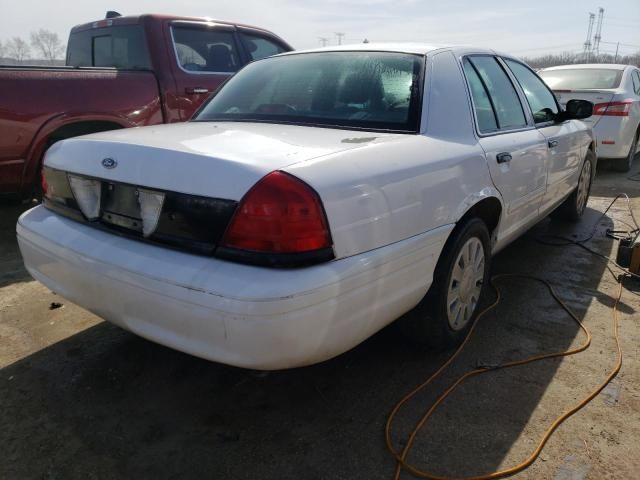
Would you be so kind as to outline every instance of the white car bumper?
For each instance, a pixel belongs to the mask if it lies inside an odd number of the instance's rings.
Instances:
[[[204,358],[236,366],[259,369],[278,369],[307,365],[328,359],[353,347],[416,305],[430,286],[433,269],[452,226],[445,226],[400,242],[359,255],[311,267],[287,270],[270,269],[232,263],[213,258],[182,253],[113,235],[62,217],[40,206],[23,213],[18,222],[17,230],[19,245],[28,271],[51,290],[107,320],[152,341]]]
[[[594,132],[598,140],[598,157],[606,159],[619,159],[626,160],[636,133],[637,125],[637,120],[634,124],[632,117],[604,117],[599,120],[594,128]],[[612,141],[616,143],[602,143]]]

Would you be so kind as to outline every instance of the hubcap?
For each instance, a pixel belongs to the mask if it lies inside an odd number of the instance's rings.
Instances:
[[[477,237],[471,237],[461,248],[455,261],[447,294],[447,310],[449,326],[454,330],[460,330],[466,326],[474,312],[478,302],[484,277],[485,258],[483,244]]]
[[[582,213],[586,205],[589,189],[590,180],[591,174],[591,164],[588,160],[584,164],[579,181],[577,197],[577,208],[579,213]]]

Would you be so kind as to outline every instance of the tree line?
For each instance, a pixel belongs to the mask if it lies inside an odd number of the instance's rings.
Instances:
[[[607,63],[628,64],[635,65],[640,67],[640,51],[630,55],[624,55],[620,54],[616,55],[608,54],[591,55],[586,58],[584,53],[565,52],[558,54],[550,54],[524,59],[531,67],[537,69],[560,65],[592,63]]]
[[[33,58],[32,53],[39,59],[52,63],[64,54],[66,47],[59,37],[57,33],[42,28],[30,33],[30,43],[22,38],[17,36],[10,39],[4,42],[0,42],[0,58],[10,59],[17,63],[23,63]]]

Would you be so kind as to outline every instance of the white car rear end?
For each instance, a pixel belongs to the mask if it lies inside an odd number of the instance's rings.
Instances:
[[[640,134],[640,69],[630,65],[604,64],[586,64],[582,65],[567,65],[542,69],[538,73],[553,90],[562,106],[569,100],[576,99],[588,100],[594,104],[593,116],[584,121],[592,126],[598,142],[598,153],[600,158],[611,159],[617,169],[628,171],[635,155],[640,149],[638,138]]]
[[[591,103],[575,101],[564,112],[544,82],[519,60],[485,49],[371,44],[281,55],[251,63],[231,78],[190,123],[109,132],[61,141],[48,150],[43,171],[44,204],[22,214],[16,229],[27,270],[53,291],[108,320],[152,341],[215,361],[258,369],[289,368],[322,361],[348,350],[407,312],[402,322],[412,340],[442,349],[462,341],[472,325],[489,275],[491,256],[554,209],[575,220],[584,213],[595,162],[595,147],[591,131],[581,120],[590,115]]]

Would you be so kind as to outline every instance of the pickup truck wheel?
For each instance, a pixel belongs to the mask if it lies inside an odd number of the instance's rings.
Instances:
[[[413,341],[434,350],[442,350],[455,346],[463,341],[474,321],[478,311],[478,305],[486,289],[490,270],[490,238],[488,230],[484,222],[477,218],[470,218],[457,226],[444,248],[436,266],[432,286],[419,304],[400,320],[400,326],[404,333]]]
[[[591,187],[593,167],[595,156],[590,149],[583,164],[577,186],[568,198],[552,213],[552,217],[556,219],[572,221],[577,221],[581,218],[585,211],[589,196]]]

